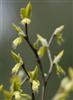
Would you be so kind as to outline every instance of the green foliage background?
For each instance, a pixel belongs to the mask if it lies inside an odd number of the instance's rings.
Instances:
[[[73,7],[73,0],[31,0],[32,6],[33,6],[32,15],[32,22],[30,26],[29,27],[29,31],[30,39],[32,42],[32,44],[34,40],[35,42],[36,36],[36,34],[39,33],[43,36],[48,39],[51,34],[56,27],[61,25],[63,24],[65,25],[64,34],[63,36],[65,41],[63,44],[64,45],[60,48],[64,48],[65,52],[64,56],[61,62],[64,67],[65,65],[64,69],[67,71],[68,66],[73,66],[73,60],[72,62],[73,56],[73,52],[72,54],[73,46],[73,32],[72,28],[73,20],[73,15],[72,11]],[[13,64],[14,63],[12,58],[10,54],[12,41],[16,35],[14,30],[11,25],[12,25],[13,22],[19,23],[20,18],[19,14],[20,8],[25,6],[27,2],[26,1],[28,0],[2,0],[2,3],[3,7],[1,12],[2,18],[2,26],[0,30],[1,35],[0,38],[0,83],[6,84],[5,85],[7,89],[9,84],[8,81],[10,76],[11,76],[10,72]],[[23,44],[16,50],[20,52],[25,61],[28,68],[28,69],[32,69],[35,63],[35,57],[33,53],[30,49],[26,42]],[[53,75],[51,77],[48,85],[46,97],[50,100],[50,99],[53,95],[57,89],[59,85],[61,78],[60,79],[56,76],[55,76],[53,72]],[[42,62],[44,65],[44,69],[46,73],[48,63],[46,54],[45,57]],[[57,45],[52,46],[53,50],[52,54],[58,53],[59,49],[59,47],[57,47]],[[1,93],[0,98],[2,100],[2,95]],[[68,99],[71,100],[72,100],[73,95],[72,97]],[[27,87],[26,90],[28,89]],[[1,5],[1,1],[0,3]]]

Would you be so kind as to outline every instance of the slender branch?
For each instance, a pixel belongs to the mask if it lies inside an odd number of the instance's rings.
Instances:
[[[30,79],[30,77],[26,68],[24,64],[23,63],[22,67],[29,79]],[[32,100],[35,100],[35,96],[34,93],[32,89],[32,82],[30,82],[32,93]]]
[[[53,66],[53,62],[52,57],[50,51],[51,50],[47,50],[48,57],[50,61],[50,69],[49,67],[48,73],[46,79],[46,85],[48,82],[48,80],[51,74],[52,74]]]
[[[30,77],[26,68],[24,64],[23,63],[22,67],[29,79],[30,79]]]
[[[25,24],[25,32],[27,37],[26,40],[28,44],[32,50],[36,57],[37,62],[39,65],[41,72],[43,80],[44,83],[45,81],[43,68],[41,63],[40,58],[37,53],[37,51],[33,46],[30,41],[28,35],[27,24]]]
[[[52,43],[55,36],[54,32],[50,38],[49,43],[48,41],[48,46],[49,48]]]
[[[41,100],[44,100],[44,94],[45,84],[45,80],[43,68],[41,62],[40,58],[37,53],[37,51],[33,46],[30,41],[28,35],[28,31],[27,27],[28,29],[27,24],[25,24],[25,32],[27,37],[26,40],[28,44],[32,50],[36,57],[37,62],[39,65],[41,73],[43,80],[42,93],[42,95]],[[33,94],[32,95],[33,97]]]
[[[46,79],[46,85],[48,82],[48,80],[50,76],[52,73],[53,66],[53,62],[50,50],[48,49],[52,43],[54,39],[55,35],[54,36],[54,31],[53,34],[52,34],[50,39],[48,43],[48,46],[47,51],[48,57],[50,61],[50,67],[48,71],[48,73]]]
[[[48,71],[47,77],[45,79],[45,83],[42,89],[42,100],[45,100],[46,89],[49,78],[51,76],[53,68],[53,62],[51,54],[49,49],[48,49],[52,43],[55,35],[53,34],[55,33],[53,33],[48,43],[47,51],[49,60],[50,60],[50,67]]]

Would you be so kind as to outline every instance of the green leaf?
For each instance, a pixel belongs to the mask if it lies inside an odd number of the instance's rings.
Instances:
[[[12,69],[12,73],[17,73],[21,67],[22,65],[22,63],[17,63]]]
[[[55,57],[53,63],[57,64],[59,62],[62,57],[64,53],[64,50],[63,50],[56,56]]]
[[[9,92],[11,91],[4,90],[3,92],[5,97],[5,100],[12,100],[13,93]]]
[[[41,36],[42,35],[37,34],[37,37],[40,42],[41,42],[42,46],[43,46],[47,47],[48,45],[47,40]]]
[[[64,25],[61,26],[57,28],[56,29],[54,32],[55,37],[58,44],[61,45],[62,43],[63,41],[64,43],[64,40],[62,36],[62,32],[64,28]]]
[[[32,83],[32,89],[34,92],[38,92],[40,84],[41,83],[37,80],[33,80]]]
[[[61,27],[56,28],[56,31],[55,29],[54,33],[56,36],[57,34],[62,32],[64,29],[64,25],[59,26]]]
[[[65,92],[68,92],[66,93],[73,91],[73,80],[71,80],[67,77],[66,77],[62,80],[61,84],[61,88],[63,88]]]
[[[21,54],[17,54],[13,51],[11,51],[12,56],[17,63],[19,63],[19,62],[23,64],[23,61],[20,55]]]
[[[27,8],[21,8],[20,11],[20,15],[22,19],[26,18],[30,18],[32,7],[31,3],[29,2],[26,7]]]
[[[29,2],[26,7],[26,18],[29,18],[31,13],[32,7],[31,3]]]
[[[38,51],[38,53],[39,57],[43,57],[46,51],[46,47],[44,46],[40,47],[40,49]]]
[[[18,34],[19,36],[26,37],[25,33],[24,33],[20,27],[14,24],[12,24],[12,25]]]
[[[64,41],[63,36],[62,38],[62,34],[58,33],[55,37],[58,44],[61,45]]]
[[[36,50],[39,46],[39,39],[37,39],[33,45]]]
[[[23,20],[26,16],[26,8],[21,8],[20,11],[20,16]]]
[[[22,82],[20,77],[16,75],[13,75],[10,80],[11,86],[10,88],[11,92],[17,91],[21,91],[21,84]]]
[[[56,73],[58,76],[63,75],[65,75],[65,71],[63,69],[60,65],[56,64]]]
[[[29,73],[31,80],[36,80],[38,77],[38,70],[39,72],[38,67],[37,65],[34,70],[30,72]]]
[[[17,37],[13,42],[13,47],[15,50],[17,46],[18,46],[23,42],[24,38],[22,37]]]

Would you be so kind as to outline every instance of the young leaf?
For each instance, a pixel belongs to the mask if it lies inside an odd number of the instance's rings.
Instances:
[[[55,57],[53,63],[56,64],[59,62],[62,57],[64,53],[64,50],[63,50],[56,56]]]
[[[62,38],[62,34],[58,33],[55,37],[56,40],[59,45],[61,45],[64,41],[63,36]]]
[[[23,64],[23,61],[20,55],[21,54],[17,54],[13,51],[11,51],[12,56],[17,63],[19,63],[19,62]]]
[[[11,91],[4,90],[3,92],[5,96],[5,100],[11,100],[12,99],[13,93],[9,92]]]
[[[54,35],[58,35],[57,34],[62,32],[64,29],[64,25],[59,26],[61,27],[56,28],[55,32],[54,30]]]
[[[61,26],[57,28],[56,29],[54,32],[55,37],[58,44],[61,45],[62,42],[64,42],[64,40],[62,36],[62,32],[64,28],[64,25]]]
[[[22,63],[17,63],[12,69],[12,73],[17,73],[22,65]]]
[[[21,8],[20,11],[20,15],[21,19],[24,19],[26,16],[26,8]]]
[[[19,36],[26,37],[25,33],[24,33],[20,27],[14,24],[12,24],[12,25],[18,34]]]
[[[46,49],[46,48],[47,47],[43,46],[39,48],[41,49],[38,50],[38,53],[39,57],[43,57],[45,53]]]
[[[16,47],[22,43],[24,39],[23,37],[17,37],[13,42],[13,48],[16,49]]]
[[[29,73],[31,80],[37,80],[38,76],[38,66],[36,66],[34,70],[30,72]]]
[[[29,18],[30,18],[32,7],[31,3],[29,2],[26,7],[27,8],[21,8],[20,11],[20,16],[22,19]]]
[[[39,39],[37,39],[33,45],[36,50],[39,46]]]
[[[63,69],[60,65],[56,64],[56,73],[58,76],[62,74],[63,75],[65,75],[65,71]]]
[[[20,77],[16,75],[13,75],[10,80],[11,84],[11,87],[10,88],[11,92],[17,91],[21,91],[21,85],[22,81]]]
[[[71,80],[67,77],[66,77],[62,80],[61,84],[61,88],[63,88],[66,93],[73,91],[73,80]]]
[[[31,13],[32,7],[31,3],[29,2],[26,7],[26,18],[29,18]]]
[[[48,45],[47,40],[38,34],[37,33],[37,37],[40,42],[41,42],[42,46],[43,46],[47,47]]]

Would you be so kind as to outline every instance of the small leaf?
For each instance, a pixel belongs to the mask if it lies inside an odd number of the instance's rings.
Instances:
[[[64,40],[62,36],[62,32],[64,28],[64,25],[61,26],[57,28],[56,29],[54,32],[55,37],[58,44],[61,45],[62,43],[63,41],[64,43]]]
[[[36,80],[38,77],[38,70],[39,72],[38,67],[37,65],[34,70],[30,72],[29,73],[31,80]]]
[[[41,49],[38,50],[38,53],[39,57],[43,57],[45,53],[46,49],[46,48],[47,47],[43,46],[39,48]]]
[[[65,71],[63,69],[60,65],[56,64],[56,73],[58,76],[62,74],[63,75],[65,75]]]
[[[38,34],[37,33],[37,38],[38,38],[42,45],[43,46],[47,47],[48,45],[47,40]]]
[[[56,56],[55,57],[53,63],[57,64],[59,62],[62,57],[64,53],[64,50],[63,50]]]
[[[23,20],[26,16],[26,8],[21,8],[20,11],[20,16]]]
[[[13,75],[10,80],[11,86],[10,88],[11,92],[18,91],[22,90],[21,89],[21,84],[22,82],[20,77],[16,75]]]
[[[29,2],[26,7],[26,18],[29,18],[31,13],[32,7],[31,3]]]
[[[9,92],[11,91],[4,90],[3,92],[5,96],[5,100],[11,100],[12,99],[13,93]]]
[[[22,19],[29,18],[30,18],[32,7],[31,3],[29,2],[26,7],[27,8],[21,8],[20,11],[20,16]]]
[[[64,91],[69,92],[73,91],[73,80],[69,80],[69,79],[70,78],[66,77],[62,80],[61,84],[61,88],[65,89],[64,90]]]
[[[37,39],[33,45],[35,49],[37,49],[39,45],[39,39]]]
[[[12,69],[12,73],[17,73],[22,65],[22,63],[17,63]]]
[[[17,63],[19,63],[19,62],[23,64],[23,61],[20,55],[21,54],[17,54],[13,51],[11,51],[12,56]]]
[[[13,42],[13,48],[16,49],[16,47],[22,43],[24,39],[23,37],[17,37]]]
[[[61,27],[56,28],[56,31],[55,29],[54,33],[56,36],[57,34],[62,32],[64,29],[64,25],[59,26]]]
[[[24,33],[20,27],[14,24],[12,24],[12,25],[18,34],[19,36],[26,37],[25,33]]]
[[[41,83],[37,80],[33,80],[32,83],[32,89],[34,92],[38,92],[40,84]]]
[[[62,38],[62,34],[58,33],[55,37],[58,44],[61,45],[64,41],[63,36]]]

